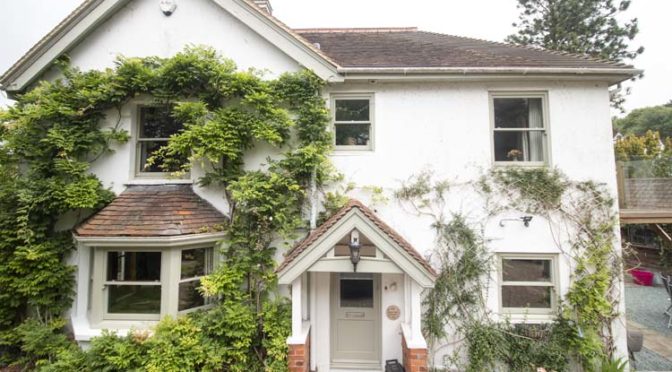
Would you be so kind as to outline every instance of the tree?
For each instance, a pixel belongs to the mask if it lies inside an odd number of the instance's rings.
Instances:
[[[617,139],[614,145],[617,160],[623,161],[634,160],[649,160],[657,158],[669,152],[669,146],[665,146],[658,132],[648,131],[643,135],[641,136],[629,134]]]
[[[614,118],[613,123],[614,129],[618,132],[624,135],[632,134],[640,136],[645,134],[648,131],[658,132],[663,139],[672,137],[672,105],[667,104],[663,105],[642,108],[634,110],[626,116],[622,118]]]
[[[644,135],[640,136],[629,134],[617,139],[614,144],[616,158],[619,162],[623,162],[624,171],[628,178],[650,177],[668,178],[672,176],[672,138],[668,138],[662,141],[659,133],[649,130]]]
[[[521,10],[518,22],[512,24],[519,29],[515,34],[509,35],[505,41],[516,44],[539,47],[551,50],[587,55],[596,58],[617,62],[624,62],[633,60],[645,50],[642,46],[634,50],[630,49],[629,44],[639,32],[637,18],[624,23],[618,22],[618,15],[626,11],[630,5],[630,0],[622,0],[616,5],[614,0],[518,0],[517,8]],[[613,91],[612,96],[612,104],[622,110],[623,96],[619,91]]]

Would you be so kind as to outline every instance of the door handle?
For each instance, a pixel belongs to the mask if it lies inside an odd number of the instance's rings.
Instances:
[[[365,317],[365,313],[363,312],[346,312],[346,318],[363,318]]]

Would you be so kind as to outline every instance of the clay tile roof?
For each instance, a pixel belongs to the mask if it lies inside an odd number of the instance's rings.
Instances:
[[[153,185],[151,186],[130,186],[108,205],[75,228],[75,232],[78,236],[99,237],[141,237],[174,236],[211,232],[221,230],[223,224],[227,223],[227,218],[207,202],[195,194],[191,185]]]
[[[416,67],[467,68],[500,67],[573,68],[628,68],[632,66],[592,58],[582,55],[550,51],[537,48],[517,46],[509,44],[423,31],[414,28],[350,29],[335,29],[294,29],[297,33],[312,43],[319,45],[320,50],[343,67],[411,68]]]
[[[351,199],[347,204],[311,233],[291,249],[287,254],[284,260],[276,270],[278,272],[282,271],[302,253],[311,247],[318,239],[324,235],[339,221],[349,213],[352,209],[356,208],[361,212],[383,232],[410,255],[414,259],[426,270],[432,275],[437,275],[432,266],[420,254],[412,245],[393,229],[379,218],[373,211],[357,200]]]

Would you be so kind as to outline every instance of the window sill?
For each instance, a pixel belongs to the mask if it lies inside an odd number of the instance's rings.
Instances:
[[[159,320],[104,320],[98,323],[91,324],[90,329],[107,329],[115,331],[129,331],[133,329],[136,330],[148,330],[157,324],[158,324]]]
[[[125,183],[125,185],[157,185],[180,184],[192,184],[194,183],[192,179],[187,179],[173,178],[175,179],[167,178],[135,178]]]
[[[504,311],[498,314],[500,321],[507,320],[514,324],[541,324],[553,322],[556,317],[556,314],[551,312],[547,313],[540,314],[526,313],[513,313]]]
[[[521,167],[524,168],[544,168],[549,167],[549,164],[545,162],[536,162],[518,161],[504,162],[498,161],[494,161],[494,167],[499,168]]]
[[[334,156],[355,156],[370,155],[374,154],[374,150],[369,148],[365,149],[353,149],[339,148],[335,148],[333,152],[329,155]]]

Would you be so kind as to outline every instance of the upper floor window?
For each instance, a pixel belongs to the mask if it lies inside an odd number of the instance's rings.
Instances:
[[[368,150],[372,149],[373,134],[373,95],[340,95],[333,98],[333,119],[336,149],[343,150]]]
[[[521,162],[527,164],[542,165],[547,163],[547,143],[546,139],[547,127],[545,120],[545,95],[541,94],[512,95],[508,94],[504,95],[494,94],[492,98],[494,158],[496,163]]]
[[[167,145],[170,136],[176,134],[182,129],[183,125],[172,117],[171,112],[172,106],[141,106],[139,109],[139,116],[136,154],[136,173],[139,175],[157,175],[167,170],[161,168],[162,163],[160,159],[156,159],[151,165],[148,161],[161,147]],[[177,171],[178,169],[168,169]]]
[[[557,289],[556,268],[554,256],[548,255],[500,255],[500,278],[499,282],[501,303],[501,307],[504,313],[516,315],[537,314],[552,314],[556,306]]]

